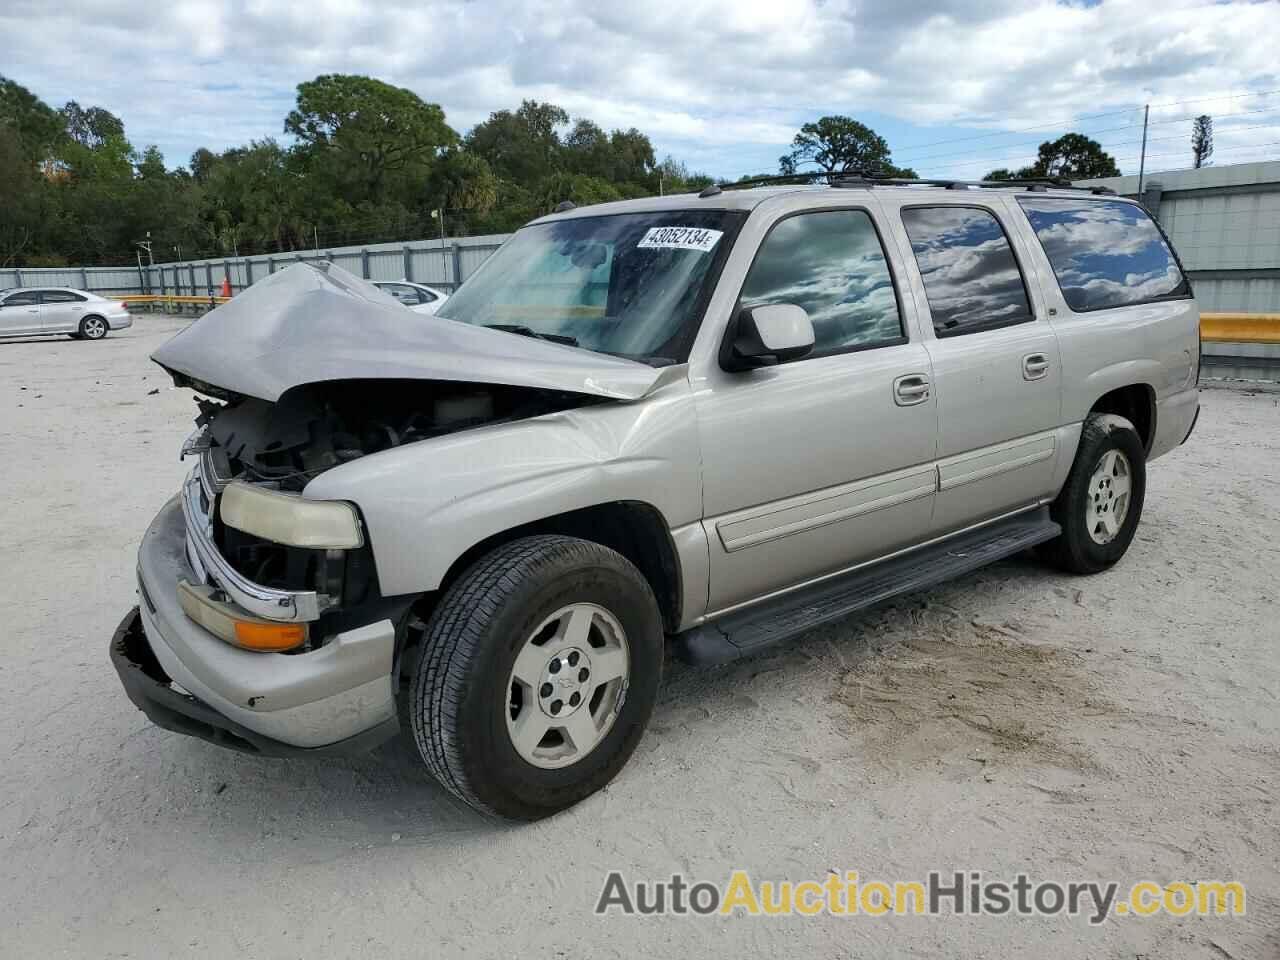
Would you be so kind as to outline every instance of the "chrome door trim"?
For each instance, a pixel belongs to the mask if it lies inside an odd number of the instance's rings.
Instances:
[[[884,509],[931,495],[937,490],[937,470],[933,463],[929,463],[815,491],[745,509],[717,518],[713,521],[722,546],[729,553]]]
[[[1043,498],[1038,499],[1005,513],[948,533],[817,577],[811,578],[739,603],[710,612],[692,621],[694,625],[703,623],[827,580],[857,571],[868,566],[892,559],[918,549],[935,544],[1041,507],[1048,501]]]

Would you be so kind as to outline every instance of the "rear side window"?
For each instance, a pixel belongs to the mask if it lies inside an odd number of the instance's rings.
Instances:
[[[1021,205],[1037,235],[1055,273],[1064,298],[1071,310],[1080,312],[1190,296],[1190,288],[1162,234],[1146,212],[1136,204],[1106,200],[1077,200],[1073,198],[1018,198]]]
[[[1033,317],[1023,277],[1002,226],[990,211],[977,208],[949,206],[903,209],[902,217],[925,287],[936,336],[943,337],[959,335],[1030,321]]]
[[[41,296],[42,302],[50,303],[84,302],[86,298],[77,294],[68,291],[46,290],[41,292]]]
[[[773,304],[795,304],[805,309],[814,327],[815,345],[810,357],[902,343],[904,335],[891,275],[877,231],[867,213],[861,210],[834,210],[793,215],[776,223],[763,243],[744,283],[739,305],[745,308]]]

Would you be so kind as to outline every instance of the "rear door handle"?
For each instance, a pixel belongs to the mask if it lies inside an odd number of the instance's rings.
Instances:
[[[1050,362],[1047,356],[1041,353],[1033,353],[1023,357],[1022,362],[1023,378],[1028,381],[1042,379],[1047,375],[1050,368]]]
[[[922,374],[911,374],[897,377],[893,383],[894,397],[895,403],[900,406],[907,406],[919,404],[928,400],[930,396],[930,383],[928,377]]]

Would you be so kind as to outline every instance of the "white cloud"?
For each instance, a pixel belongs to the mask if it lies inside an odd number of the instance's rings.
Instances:
[[[460,130],[525,97],[551,100],[609,127],[634,125],[650,133],[659,148],[727,175],[754,170],[775,159],[800,123],[828,112],[890,115],[910,124],[1013,130],[1154,101],[1159,103],[1280,88],[1275,50],[1280,2],[1218,4],[1212,0],[1111,0],[1091,6],[1008,0],[938,0],[926,16],[895,0],[650,0],[642,5],[579,0],[421,0],[362,4],[339,0],[184,0],[153,6],[125,0],[69,0],[56,6],[32,0],[8,0],[0,10],[0,34],[6,38],[6,73],[56,104],[69,98],[105,106],[122,116],[135,143],[159,142],[176,164],[195,143],[219,147],[280,133],[296,84],[322,72],[362,72],[400,84],[441,105]],[[1152,138],[1163,133],[1170,153],[1185,153],[1186,124],[1166,123],[1192,109],[1218,116],[1220,162],[1248,147],[1280,141],[1280,95],[1153,110]],[[1024,164],[1034,155],[1035,132],[924,149],[895,144],[895,159],[925,172],[977,175],[994,166]],[[1132,128],[1099,136],[1119,156],[1137,155]],[[1136,122],[1126,113],[1114,125]]]

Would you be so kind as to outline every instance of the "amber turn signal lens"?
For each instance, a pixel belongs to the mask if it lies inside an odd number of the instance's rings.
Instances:
[[[235,641],[238,645],[247,649],[262,651],[283,651],[295,648],[305,642],[307,633],[305,624],[247,622],[237,621],[235,625]]]

